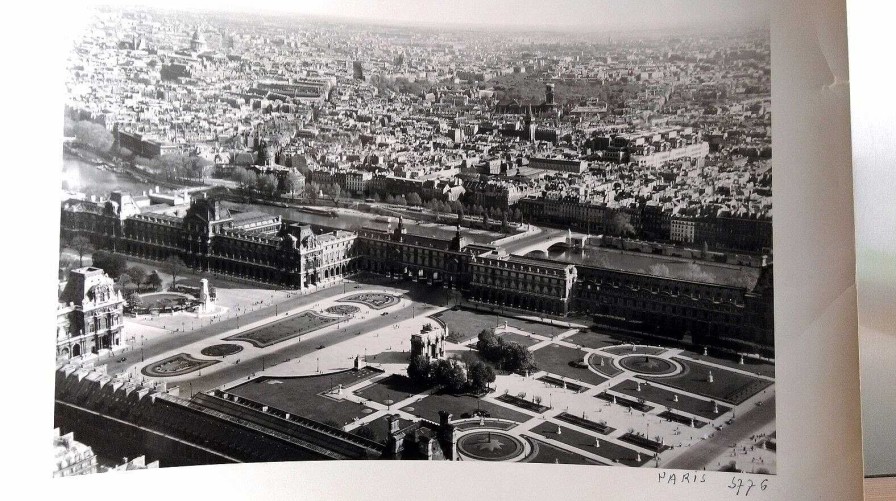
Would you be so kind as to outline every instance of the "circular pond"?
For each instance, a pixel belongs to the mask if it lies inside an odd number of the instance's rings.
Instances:
[[[484,461],[505,461],[513,459],[521,455],[524,450],[523,443],[518,439],[508,434],[495,431],[477,431],[462,436],[457,443],[457,449],[463,455],[472,459]]]
[[[635,373],[643,375],[656,376],[662,376],[671,375],[680,371],[680,367],[676,364],[669,360],[649,355],[631,355],[618,359],[616,363],[622,368]]]

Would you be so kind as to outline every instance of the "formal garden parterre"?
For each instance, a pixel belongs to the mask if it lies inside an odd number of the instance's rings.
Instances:
[[[243,347],[236,344],[224,343],[222,344],[217,344],[205,347],[201,349],[200,353],[205,356],[224,357],[238,353],[242,351]]]
[[[206,360],[198,359],[186,353],[179,353],[157,362],[146,365],[140,370],[144,375],[152,377],[172,377],[187,374],[218,363],[218,360]]]
[[[572,379],[591,385],[599,385],[608,379],[588,369],[585,359],[587,352],[577,349],[555,344],[550,344],[533,352],[538,369],[557,375]]]
[[[487,413],[488,417],[504,419],[521,423],[528,421],[533,416],[485,400],[466,395],[453,395],[439,392],[429,395],[401,409],[414,415],[435,422],[439,421],[439,411],[446,411],[452,414],[454,419],[473,417],[477,412]],[[414,407],[410,412],[407,407]]]
[[[605,458],[612,462],[628,466],[639,467],[653,458],[650,454],[641,454],[637,451],[603,439],[562,426],[547,422],[543,422],[531,429],[532,432],[547,438]]]
[[[264,348],[315,331],[342,321],[344,317],[337,317],[325,316],[310,310],[306,310],[273,323],[259,327],[225,338],[227,340],[247,342],[258,348]]]
[[[654,381],[678,389],[731,404],[739,405],[757,393],[772,385],[772,381],[729,370],[711,366],[682,358],[674,357],[673,360],[682,365],[684,369],[682,373],[669,377],[656,378],[648,376],[642,376],[643,379]],[[711,372],[713,377],[709,377]]]
[[[640,387],[637,381],[626,380],[610,388],[610,390],[636,398],[642,398],[659,406],[673,409],[702,417],[709,420],[713,420],[721,414],[730,411],[731,407],[716,403],[715,407],[712,401],[700,399],[671,391],[649,382],[640,382]]]
[[[363,368],[357,370],[353,369],[327,374],[307,376],[278,377],[262,376],[228,389],[229,393],[300,416],[326,424],[342,426],[369,414],[372,410],[362,404],[343,400],[337,392],[340,385],[345,388],[383,373],[375,368]]]
[[[374,309],[379,310],[398,304],[400,299],[394,295],[377,292],[365,292],[352,295],[338,300],[340,302],[350,302],[359,303]]]

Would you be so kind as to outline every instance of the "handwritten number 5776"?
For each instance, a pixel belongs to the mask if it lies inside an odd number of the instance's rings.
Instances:
[[[736,477],[732,477],[732,481],[728,486],[729,489],[734,491],[735,495],[739,496],[742,492],[746,498],[751,493],[752,489],[758,487],[760,491],[766,490],[768,486],[768,480],[765,479],[758,483],[755,482],[751,479],[744,479]]]

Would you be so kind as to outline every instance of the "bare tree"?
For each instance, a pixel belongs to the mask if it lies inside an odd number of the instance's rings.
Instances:
[[[94,247],[88,238],[82,235],[78,235],[73,238],[70,243],[70,247],[77,252],[79,259],[79,267],[83,267],[83,256],[90,253],[94,251]]]
[[[167,272],[172,276],[172,288],[176,283],[176,277],[188,267],[181,258],[173,254],[168,256],[163,263]]]

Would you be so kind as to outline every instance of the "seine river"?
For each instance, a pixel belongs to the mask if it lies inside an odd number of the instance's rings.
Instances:
[[[151,190],[153,186],[136,180],[126,175],[122,175],[100,169],[91,163],[84,161],[73,155],[65,154],[63,159],[62,180],[62,190],[85,193],[89,195],[108,195],[111,191],[120,190],[134,194],[139,194]]]
[[[67,191],[87,193],[87,195],[106,196],[112,191],[119,190],[136,195],[154,189],[153,185],[135,180],[129,176],[103,170],[72,155],[66,154],[63,159],[62,188]],[[361,212],[342,209],[338,217],[330,217],[308,213],[290,208],[283,208],[260,204],[244,204],[225,202],[225,206],[245,211],[254,210],[280,216],[284,219],[303,222],[327,227],[354,230],[362,227],[386,229],[389,225],[383,217]],[[420,223],[408,221],[407,226],[410,233],[448,240],[454,236],[455,229],[449,225],[436,225],[432,223]],[[478,230],[464,229],[464,233],[471,242],[486,243],[499,236],[495,234]],[[392,218],[393,224],[398,218]]]

